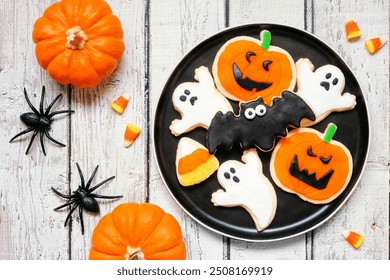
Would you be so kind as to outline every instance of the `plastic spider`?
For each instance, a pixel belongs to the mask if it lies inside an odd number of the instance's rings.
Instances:
[[[91,193],[107,182],[116,177],[114,176],[104,180],[95,186],[90,189],[91,182],[95,175],[99,166],[96,167],[86,185],[85,184],[84,177],[77,162],[76,164],[81,180],[81,184],[76,191],[73,191],[73,194],[67,195],[61,193],[52,187],[52,189],[55,193],[61,197],[69,200],[68,202],[54,209],[55,211],[71,205],[70,211],[65,221],[64,225],[65,227],[71,216],[78,206],[79,208],[79,214],[81,225],[81,230],[84,235],[83,209],[95,213],[99,213],[100,209],[99,205],[95,199],[96,198],[107,199],[111,199],[120,198],[124,196],[105,196]]]
[[[42,91],[39,109],[39,111],[32,105],[28,97],[26,89],[24,87],[24,95],[27,102],[32,111],[33,112],[23,113],[20,118],[29,128],[21,132],[16,135],[9,141],[10,143],[15,139],[25,134],[34,131],[30,141],[25,154],[28,153],[33,142],[38,133],[40,134],[40,141],[44,155],[46,155],[46,153],[43,141],[44,135],[50,140],[58,145],[62,146],[66,146],[66,145],[52,138],[48,131],[51,127],[52,119],[55,115],[66,113],[73,113],[75,110],[62,110],[50,113],[50,111],[55,102],[63,95],[59,94],[50,104],[44,112],[43,104],[45,93],[45,86],[43,86]]]

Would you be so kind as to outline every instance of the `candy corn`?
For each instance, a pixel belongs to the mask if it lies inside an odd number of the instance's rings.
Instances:
[[[345,26],[346,30],[346,33],[348,41],[354,41],[358,40],[361,36],[361,32],[357,24],[354,20],[351,19],[347,21]]]
[[[355,232],[347,230],[344,230],[342,233],[342,234],[347,241],[354,247],[357,249],[361,246],[364,240],[364,236],[361,235]]]
[[[125,131],[124,138],[124,146],[127,147],[131,146],[140,133],[141,129],[138,127],[132,124],[128,124]]]
[[[122,114],[126,107],[128,103],[130,96],[127,92],[126,94],[122,95],[112,102],[112,108],[117,112],[120,114]]]
[[[375,54],[387,41],[385,38],[381,37],[375,37],[377,38],[372,38],[366,41],[365,43],[366,47],[370,54]]]

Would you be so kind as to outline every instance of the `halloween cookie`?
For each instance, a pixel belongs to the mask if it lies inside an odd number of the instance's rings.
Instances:
[[[338,67],[329,64],[321,66],[313,73],[314,67],[309,59],[299,59],[296,64],[297,70],[297,93],[312,109],[316,117],[315,121],[303,120],[301,124],[303,126],[309,126],[319,122],[329,115],[331,112],[338,111],[344,111],[353,109],[356,104],[356,96],[349,93],[343,93],[345,85],[345,78],[343,73]]]
[[[228,41],[219,49],[214,60],[212,70],[216,86],[219,91],[228,98],[232,100],[245,102],[255,100],[261,97],[267,105],[271,105],[273,97],[280,96],[283,90],[293,90],[296,83],[296,70],[294,62],[290,54],[282,48],[271,45],[271,33],[267,30],[263,30],[260,34],[260,40],[247,36],[238,36]]]
[[[324,204],[330,202],[340,195],[348,184],[351,177],[353,168],[352,157],[349,150],[341,143],[332,139],[336,131],[337,126],[331,123],[323,134],[312,128],[300,128],[292,130],[287,136],[279,141],[272,153],[270,164],[270,169],[272,178],[276,184],[285,191],[296,194],[302,199],[315,204]]]
[[[264,151],[269,151],[273,149],[276,137],[283,137],[287,135],[287,126],[299,127],[301,120],[307,118],[311,120],[315,120],[314,114],[309,106],[297,95],[288,91],[284,91],[281,98],[274,98],[272,106],[268,106],[261,97],[257,100],[246,103],[240,103],[240,111],[238,117],[231,112],[225,114],[218,112],[213,119],[207,133],[207,145],[210,152],[214,153],[219,146],[229,150],[233,147],[234,143],[240,143],[241,147],[245,150],[252,147],[257,147]]]
[[[262,163],[255,148],[243,151],[242,162],[231,160],[224,162],[219,168],[217,177],[219,182],[223,188],[218,190],[212,194],[212,203],[216,206],[233,207],[240,206],[246,209],[252,218],[258,231],[261,231],[268,227],[275,215],[277,204],[277,199],[275,191],[271,183],[263,173],[262,168]]]
[[[186,187],[194,185],[199,183],[205,180],[217,170],[219,166],[219,163],[217,159],[214,155],[209,154],[208,150],[200,143],[192,139],[185,137],[180,139],[177,150],[176,159],[176,171],[178,179],[181,185]]]
[[[181,119],[176,119],[171,123],[170,128],[171,131],[176,137],[195,128],[198,127],[208,128],[213,117],[219,111],[225,113],[233,110],[228,100],[216,90],[213,79],[207,67],[201,66],[195,70],[195,74],[194,79],[199,82],[185,82],[177,86],[172,95],[172,100],[175,110],[179,112],[181,116]]]

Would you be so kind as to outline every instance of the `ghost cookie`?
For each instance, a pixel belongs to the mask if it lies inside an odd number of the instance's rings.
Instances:
[[[281,97],[275,97],[271,106],[268,106],[261,98],[247,103],[240,103],[240,111],[238,116],[229,111],[225,114],[218,112],[213,119],[206,136],[208,150],[212,153],[219,147],[229,150],[233,147],[234,143],[239,143],[244,150],[249,148],[256,147],[263,151],[271,151],[274,147],[276,138],[286,136],[288,126],[299,127],[302,119],[306,118],[311,120],[315,119],[314,113],[308,105],[297,95],[289,91],[284,91]]]
[[[182,137],[179,142],[176,155],[176,171],[178,179],[181,185],[186,187],[190,186],[195,185],[205,180],[210,176],[218,169],[219,165],[217,158],[213,155],[209,154],[208,150],[204,146],[198,142],[192,139],[186,137]]]
[[[169,128],[176,137],[197,127],[208,128],[213,117],[219,111],[225,113],[233,110],[228,100],[218,92],[214,85],[214,81],[207,67],[201,66],[195,70],[195,74],[194,79],[199,82],[185,82],[178,85],[174,91],[172,96],[172,100],[175,110],[179,112],[181,116],[181,119],[174,119]]]
[[[258,155],[257,150],[253,148],[243,152],[242,162],[231,160],[224,162],[220,167],[218,171],[217,176],[219,182],[223,188],[218,190],[212,194],[211,200],[214,206],[235,207],[240,206],[246,209],[252,218],[258,231],[262,231],[270,225],[275,215],[277,204],[277,199],[275,191],[271,183],[264,175],[262,169],[262,163]]]
[[[353,169],[352,157],[349,150],[341,143],[333,139],[337,126],[331,122],[323,134],[312,128],[300,128],[292,130],[287,137],[280,140],[273,151],[270,162],[270,170],[272,178],[276,185],[287,192],[294,193],[304,200],[316,204],[320,204],[329,203],[340,195],[344,190],[350,181]]]
[[[300,96],[312,109],[316,116],[315,121],[305,120],[302,121],[301,126],[309,126],[319,122],[329,115],[332,112],[337,112],[350,110],[354,108],[356,104],[356,96],[349,93],[343,93],[345,85],[345,79],[344,75],[338,67],[329,64],[320,67],[315,71],[313,73],[314,67],[310,60],[306,58],[302,59],[299,59],[296,64],[297,72],[297,90],[296,94]]]

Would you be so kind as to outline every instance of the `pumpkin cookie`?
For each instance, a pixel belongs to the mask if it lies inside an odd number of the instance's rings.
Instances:
[[[218,190],[212,194],[212,201],[215,206],[233,207],[240,206],[244,208],[248,211],[254,222],[258,231],[261,231],[268,227],[275,215],[277,204],[277,199],[275,191],[271,183],[263,173],[262,168],[262,163],[255,148],[243,151],[242,162],[231,160],[224,162],[220,167],[218,171],[218,180],[223,188]]]
[[[245,102],[255,100],[261,97],[267,105],[271,105],[273,97],[280,96],[283,90],[293,90],[296,82],[296,70],[293,59],[289,53],[282,48],[270,45],[271,41],[271,33],[267,30],[263,30],[260,34],[260,40],[247,36],[239,36],[229,40],[219,49],[214,60],[212,70],[216,86],[219,91],[228,98],[232,100]]]
[[[285,191],[296,194],[304,200],[316,204],[324,204],[330,202],[340,195],[349,183],[353,169],[352,157],[349,150],[341,143],[332,139],[336,131],[337,126],[331,123],[323,134],[312,128],[300,128],[292,130],[287,136],[279,141],[272,154],[270,162],[270,170],[272,178],[276,184]]]
[[[176,159],[176,171],[178,179],[181,185],[186,187],[194,185],[199,183],[205,180],[210,176],[218,169],[219,165],[217,158],[213,155],[209,154],[209,152],[203,145],[196,141],[186,137],[180,139],[177,150]]]

